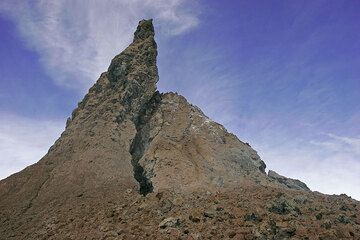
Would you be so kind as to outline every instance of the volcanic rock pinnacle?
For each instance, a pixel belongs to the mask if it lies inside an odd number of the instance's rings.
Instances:
[[[163,231],[177,237],[193,236],[185,239],[202,239],[197,231],[212,235],[218,240],[234,221],[240,222],[237,226],[250,226],[242,221],[262,222],[262,217],[256,212],[261,212],[265,218],[279,219],[279,216],[290,214],[298,217],[301,213],[300,208],[295,205],[297,201],[305,203],[310,198],[322,204],[327,204],[323,198],[317,197],[300,181],[286,178],[271,171],[269,177],[265,172],[265,164],[250,145],[241,141],[219,124],[211,120],[197,107],[192,105],[183,97],[175,93],[158,93],[156,86],[159,77],[156,63],[157,48],[152,20],[141,20],[135,32],[133,42],[112,60],[107,72],[103,73],[68,119],[65,131],[40,161],[5,179],[0,182],[0,239],[163,239]],[[295,235],[295,230],[291,229],[281,232],[272,219],[268,224],[259,225],[256,229],[227,232],[229,238],[248,232],[260,237],[255,239],[283,239]],[[253,210],[253,206],[262,209],[244,216],[242,211]],[[288,200],[285,196],[296,196],[300,193],[301,200]],[[344,214],[339,221],[353,223]],[[344,200],[345,208],[357,207]],[[209,206],[224,199],[224,205]],[[210,225],[225,228],[218,231],[213,226],[209,232]],[[166,228],[176,229],[175,234]],[[310,234],[319,234],[316,229]],[[307,204],[303,209],[311,209]],[[276,195],[276,200],[271,199]]]

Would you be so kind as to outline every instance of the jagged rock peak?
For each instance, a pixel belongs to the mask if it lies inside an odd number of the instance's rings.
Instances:
[[[108,79],[114,88],[118,89],[122,92],[121,101],[122,105],[125,106],[127,112],[132,112],[136,114],[152,97],[156,91],[156,84],[159,78],[156,62],[157,58],[157,46],[154,37],[154,28],[152,24],[152,20],[141,20],[134,34],[134,41],[121,53],[114,57],[108,69]]]
[[[154,37],[155,34],[153,25],[152,20],[153,19],[148,19],[150,20],[142,20],[140,21],[136,30],[134,34],[134,42],[138,40],[143,40],[149,37]]]
[[[139,114],[143,109],[146,104],[153,96],[157,91],[156,84],[159,78],[158,71],[156,63],[157,59],[157,45],[154,38],[154,28],[152,24],[152,20],[141,20],[134,34],[134,41],[123,51],[113,58],[107,71],[101,74],[99,79],[94,86],[90,88],[89,92],[79,104],[78,108],[73,111],[72,117],[67,120],[67,128],[76,118],[81,121],[88,119],[88,115],[100,112],[112,112],[113,115],[118,110],[117,118],[120,122],[127,118],[135,121]],[[105,109],[94,111],[96,107],[101,107]],[[104,103],[110,101],[110,105]]]
[[[156,43],[154,39],[154,28],[152,24],[152,20],[141,20],[134,34],[134,39],[133,43],[122,52],[116,56],[115,56],[110,65],[108,71],[110,77],[109,81],[115,82],[121,80],[125,77],[129,76],[131,81],[132,79],[143,82],[145,76],[145,80],[148,80],[144,74],[151,73],[152,76],[156,75],[156,80],[148,82],[153,84],[157,82],[157,70],[156,63],[157,51],[157,47]],[[133,76],[132,71],[140,72],[143,75],[139,76]]]

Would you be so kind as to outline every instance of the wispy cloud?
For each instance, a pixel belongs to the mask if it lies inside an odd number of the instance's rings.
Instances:
[[[32,1],[5,0],[0,3],[0,12],[4,13],[15,21],[21,34],[29,46],[39,54],[41,61],[50,75],[59,85],[86,90],[107,67],[112,57],[126,47],[132,39],[132,34],[140,18],[155,18],[161,33],[168,36],[181,34],[197,26],[198,22],[196,15],[187,8],[189,1],[183,0],[135,0],[131,1],[115,0],[90,1],[86,0],[44,1],[40,0]]]
[[[1,156],[0,160],[1,164],[0,175],[0,179],[5,178],[11,174],[21,170],[27,166],[36,162],[43,156],[55,140],[59,137],[65,126],[64,122],[60,120],[38,120],[0,113],[0,148]]]
[[[264,144],[257,147],[261,149],[260,153],[268,165],[268,168],[275,170],[286,176],[300,179],[309,185],[311,189],[325,193],[332,194],[337,194],[346,193],[356,199],[360,199],[360,194],[357,186],[360,186],[360,137],[353,137],[339,136],[332,134],[326,134],[322,139],[308,142],[302,139],[293,139],[290,141],[286,141],[281,145]]]
[[[360,160],[360,138],[348,137],[339,136],[332,134],[327,135],[333,140],[332,143],[336,142],[342,145],[344,147],[340,150],[345,150],[349,152],[353,152]]]

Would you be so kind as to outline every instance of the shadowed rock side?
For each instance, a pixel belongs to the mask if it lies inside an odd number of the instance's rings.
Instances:
[[[111,61],[108,71],[103,73],[68,119],[65,131],[40,161],[0,182],[0,239],[214,239],[225,238],[248,239],[316,239],[318,235],[324,239],[359,238],[359,203],[345,196],[333,197],[311,192],[304,183],[281,176],[272,171],[265,175],[265,164],[248,143],[244,143],[219,124],[206,117],[199,108],[188,103],[185,98],[175,93],[159,93],[156,88],[158,77],[156,62],[157,48],[154,38],[154,28],[151,20],[141,20],[135,33],[133,43]]]

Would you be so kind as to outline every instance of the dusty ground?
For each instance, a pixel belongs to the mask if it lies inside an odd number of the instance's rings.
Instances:
[[[76,195],[70,196],[64,204],[64,199],[60,199],[44,207],[40,213],[34,213],[31,209],[19,220],[14,212],[1,212],[1,218],[0,239],[231,239],[360,239],[360,203],[346,196],[331,196],[294,190],[286,190],[278,188],[257,186],[249,186],[220,192],[202,192],[198,191],[191,194],[176,194],[169,191],[151,193],[144,197],[131,189],[113,194],[109,192],[101,197],[92,194]]]

